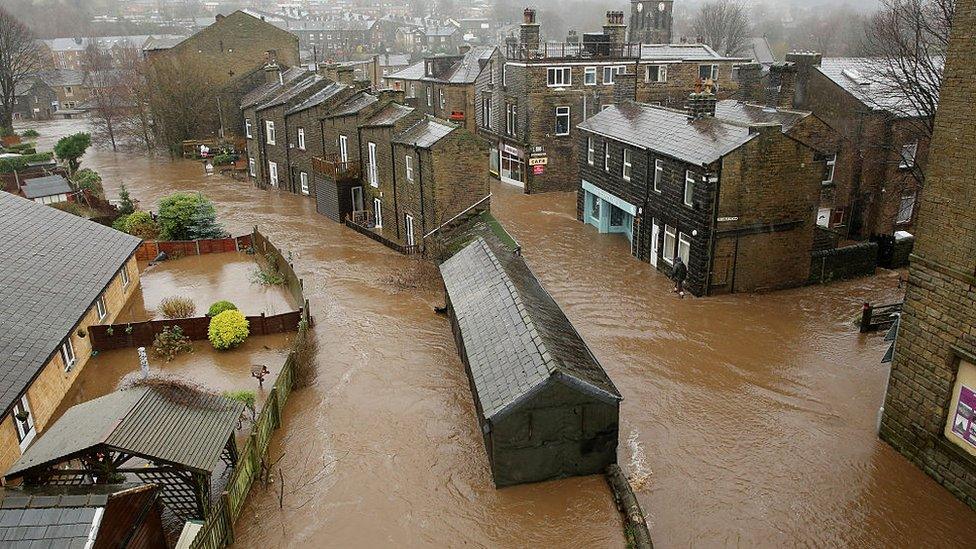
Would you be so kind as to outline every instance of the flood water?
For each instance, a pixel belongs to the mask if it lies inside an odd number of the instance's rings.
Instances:
[[[528,196],[496,184],[491,208],[522,245],[528,262],[592,348],[623,395],[619,460],[634,482],[657,547],[767,546],[952,547],[971,545],[976,515],[875,437],[875,427],[887,370],[879,362],[886,346],[879,335],[859,336],[851,323],[862,301],[900,300],[897,274],[772,294],[679,300],[669,292],[669,281],[632,257],[620,236],[602,235],[576,221],[574,194]],[[94,151],[83,164],[100,171],[112,196],[122,181],[147,208],[173,190],[202,190],[216,202],[221,221],[236,235],[256,225],[283,249],[291,250],[310,299],[321,349],[317,385],[294,393],[272,447],[272,460],[283,454],[284,508],[278,509],[278,486],[255,488],[236,527],[237,547],[491,546],[612,547],[624,545],[620,521],[602,477],[589,477],[497,490],[492,487],[470,392],[446,320],[431,311],[444,300],[434,289],[404,291],[389,283],[389,273],[410,268],[410,261],[316,214],[310,200],[284,193],[270,193],[218,176],[206,177],[200,164]],[[43,134],[66,133],[84,122],[72,121],[38,127]]]

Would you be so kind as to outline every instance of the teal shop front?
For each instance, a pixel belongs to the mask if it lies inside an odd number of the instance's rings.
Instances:
[[[584,222],[597,228],[601,234],[614,233],[624,234],[631,243],[633,243],[634,219],[638,212],[637,207],[584,180],[582,186],[584,193]]]

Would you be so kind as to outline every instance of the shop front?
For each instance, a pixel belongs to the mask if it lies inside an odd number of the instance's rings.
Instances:
[[[637,207],[584,180],[582,184],[584,195],[584,222],[597,228],[601,234],[622,234],[626,236],[629,242],[633,243],[634,229],[634,220],[638,212]]]
[[[498,176],[502,182],[525,189],[526,173],[525,154],[519,149],[513,146],[501,142],[497,148],[493,147],[491,150],[491,170],[492,174]]]

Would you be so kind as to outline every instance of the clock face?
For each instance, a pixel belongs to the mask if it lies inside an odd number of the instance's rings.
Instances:
[[[638,12],[642,12],[644,7],[645,6],[641,3],[638,3],[636,7],[636,8]]]
[[[660,2],[658,6],[659,11],[664,12],[666,8],[666,6],[664,2]]]

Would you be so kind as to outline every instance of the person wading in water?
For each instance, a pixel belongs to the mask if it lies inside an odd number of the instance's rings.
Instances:
[[[687,275],[687,268],[680,257],[676,256],[674,260],[674,266],[672,276],[675,283],[674,291],[679,294],[680,298],[684,297],[683,285]]]

